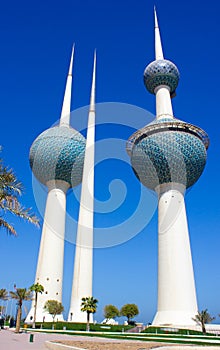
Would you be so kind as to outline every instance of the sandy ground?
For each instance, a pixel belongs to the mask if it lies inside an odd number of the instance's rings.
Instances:
[[[91,341],[86,340],[76,341],[58,341],[58,343],[63,343],[61,344],[69,345],[84,349],[93,350],[144,350],[151,349],[166,345],[167,346],[171,344],[165,343],[167,344],[161,343],[152,342],[132,341],[122,341],[118,340],[103,341],[103,339],[100,341],[96,339],[91,339]]]
[[[113,340],[109,342],[105,341],[101,341],[97,340],[85,341],[61,341],[60,343],[68,345],[72,345],[83,349],[96,350],[145,350],[149,349],[168,350],[182,350],[201,350],[205,347],[200,346],[182,345],[165,343],[148,342],[124,341],[124,342]],[[206,346],[205,349],[210,350],[215,350],[220,349],[220,346]]]

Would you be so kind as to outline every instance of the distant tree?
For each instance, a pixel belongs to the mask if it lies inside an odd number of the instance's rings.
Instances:
[[[139,314],[138,306],[135,304],[126,304],[123,306],[122,307],[120,311],[121,316],[126,316],[127,318],[128,324],[130,321],[130,319]]]
[[[44,292],[44,288],[41,284],[37,283],[35,284],[34,284],[29,288],[30,290],[31,291],[35,293],[35,300],[34,311],[33,324],[33,328],[35,328],[36,318],[37,303],[38,299],[38,293],[42,294]]]
[[[90,315],[91,313],[95,313],[97,309],[97,306],[98,300],[92,297],[84,297],[80,300],[82,300],[81,307],[81,311],[86,312],[87,312],[87,323],[86,330],[89,331],[90,329]]]
[[[6,289],[0,289],[0,300],[4,300],[4,301],[8,299],[8,291],[7,293]],[[1,305],[0,308],[0,313],[2,316],[5,312],[5,306]],[[1,320],[2,323],[1,326],[5,325],[4,324],[3,317]]]
[[[57,315],[61,314],[64,310],[64,308],[62,304],[63,303],[61,303],[56,300],[50,300],[46,301],[46,302],[44,306],[44,309],[50,314],[52,315],[53,321],[54,322],[56,315]]]
[[[5,310],[5,306],[0,305],[0,315],[4,314]]]
[[[15,332],[18,333],[19,333],[21,320],[22,311],[22,307],[23,301],[30,300],[32,299],[32,295],[31,291],[26,289],[27,288],[18,288],[14,291],[10,291],[10,295],[12,299],[16,299],[17,301],[18,308],[17,312],[16,327]]]
[[[11,317],[8,313],[5,318],[5,319],[7,322],[11,320],[10,319]]]
[[[214,317],[213,317],[209,314],[207,309],[206,309],[201,311],[197,311],[199,312],[195,315],[195,318],[193,318],[193,322],[194,321],[201,326],[203,334],[206,334],[206,331],[205,324],[210,323],[216,318]]]
[[[116,317],[120,316],[120,313],[117,307],[111,304],[104,306],[104,317],[108,320],[112,318],[114,319]]]
[[[10,213],[16,216],[26,220],[38,226],[39,226],[39,219],[35,215],[30,212],[30,208],[26,209],[20,204],[19,200],[19,196],[21,196],[23,191],[23,187],[21,183],[17,179],[12,169],[9,169],[3,165],[2,159],[0,157],[0,226],[6,229],[8,233],[15,235],[17,234],[14,226],[5,219],[5,214]],[[0,149],[1,152],[1,146]]]
[[[6,289],[0,289],[0,299],[3,300],[7,300],[8,298],[8,291],[7,293]]]

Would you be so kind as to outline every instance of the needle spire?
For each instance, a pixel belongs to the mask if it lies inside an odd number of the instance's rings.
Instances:
[[[160,34],[160,31],[158,23],[157,15],[156,11],[156,7],[154,7],[155,26],[155,56],[156,60],[163,59],[164,59],[162,46]]]
[[[69,127],[70,123],[70,117],[71,99],[72,81],[72,73],[73,63],[74,51],[74,47],[73,45],[71,56],[69,69],[66,83],[66,87],[64,97],[63,103],[60,120],[60,126],[65,126]]]
[[[96,50],[94,53],[93,73],[92,82],[91,91],[90,102],[90,106],[89,111],[91,112],[95,112],[95,93],[96,77]]]

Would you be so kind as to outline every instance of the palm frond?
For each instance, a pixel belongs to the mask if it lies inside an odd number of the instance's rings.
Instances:
[[[21,304],[23,300],[31,300],[32,298],[32,293],[31,291],[26,289],[27,288],[17,288],[16,291],[10,291],[10,294],[11,298],[19,300],[19,301]]]
[[[4,227],[8,232],[15,235],[16,231],[12,225],[2,218],[4,213],[8,212],[35,225],[39,227],[39,219],[32,213],[30,208],[25,208],[20,204],[18,196],[22,195],[23,189],[22,183],[18,181],[16,176],[12,169],[5,167],[1,158],[0,159],[0,227]],[[0,150],[1,152],[1,145]]]
[[[8,298],[8,294],[6,289],[0,289],[0,299],[3,300],[7,300]]]
[[[98,300],[93,297],[84,297],[80,300],[82,301],[81,304],[81,311],[85,311],[91,313],[95,313],[97,309],[97,306]]]
[[[37,293],[41,293],[41,295],[44,291],[44,287],[40,284],[38,282],[30,286],[30,291]]]
[[[10,212],[20,218],[26,220],[26,221],[31,223],[37,226],[38,227],[40,226],[39,221],[40,221],[35,214],[31,213],[31,208],[28,208],[26,209],[22,207],[17,207],[19,208],[11,209],[10,208]]]
[[[17,292],[10,291],[9,293],[10,293],[11,298],[15,299],[19,299],[19,296],[18,298]]]
[[[9,169],[1,164],[0,165],[0,186],[1,190],[5,190],[8,192],[13,193],[19,195],[21,195],[23,188],[22,183],[18,181],[12,169]]]
[[[1,227],[5,228],[8,233],[13,235],[17,235],[17,234],[13,226],[6,221],[1,218],[0,219],[0,227]]]
[[[29,222],[34,224],[39,227],[39,220],[35,215],[31,213],[31,208],[27,208],[27,209],[21,206],[17,198],[11,195],[7,196],[3,199],[1,201],[1,194],[0,196],[0,208],[5,211],[7,211]]]

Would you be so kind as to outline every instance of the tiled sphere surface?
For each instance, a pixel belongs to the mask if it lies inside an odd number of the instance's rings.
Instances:
[[[170,128],[166,131],[156,132],[142,138],[135,144],[133,146],[131,154],[131,163],[134,171],[139,180],[147,187],[153,190],[159,185],[173,182],[182,184],[187,188],[193,185],[201,175],[205,166],[206,160],[206,149],[202,140],[198,137],[186,132],[173,130]]]
[[[31,146],[29,158],[30,162],[30,165],[35,176],[41,183],[45,184],[51,180],[63,180],[70,184],[71,187],[77,186],[81,181],[83,168],[85,148],[85,138],[77,131],[72,128],[62,126],[60,127],[53,127],[45,131],[38,136]]]
[[[144,72],[144,82],[147,89],[150,93],[154,94],[155,92],[155,88],[161,85],[164,85],[169,86],[171,95],[174,91],[175,91],[178,84],[179,78],[179,72],[175,64],[168,60],[156,60],[152,62],[146,67],[146,68]]]

